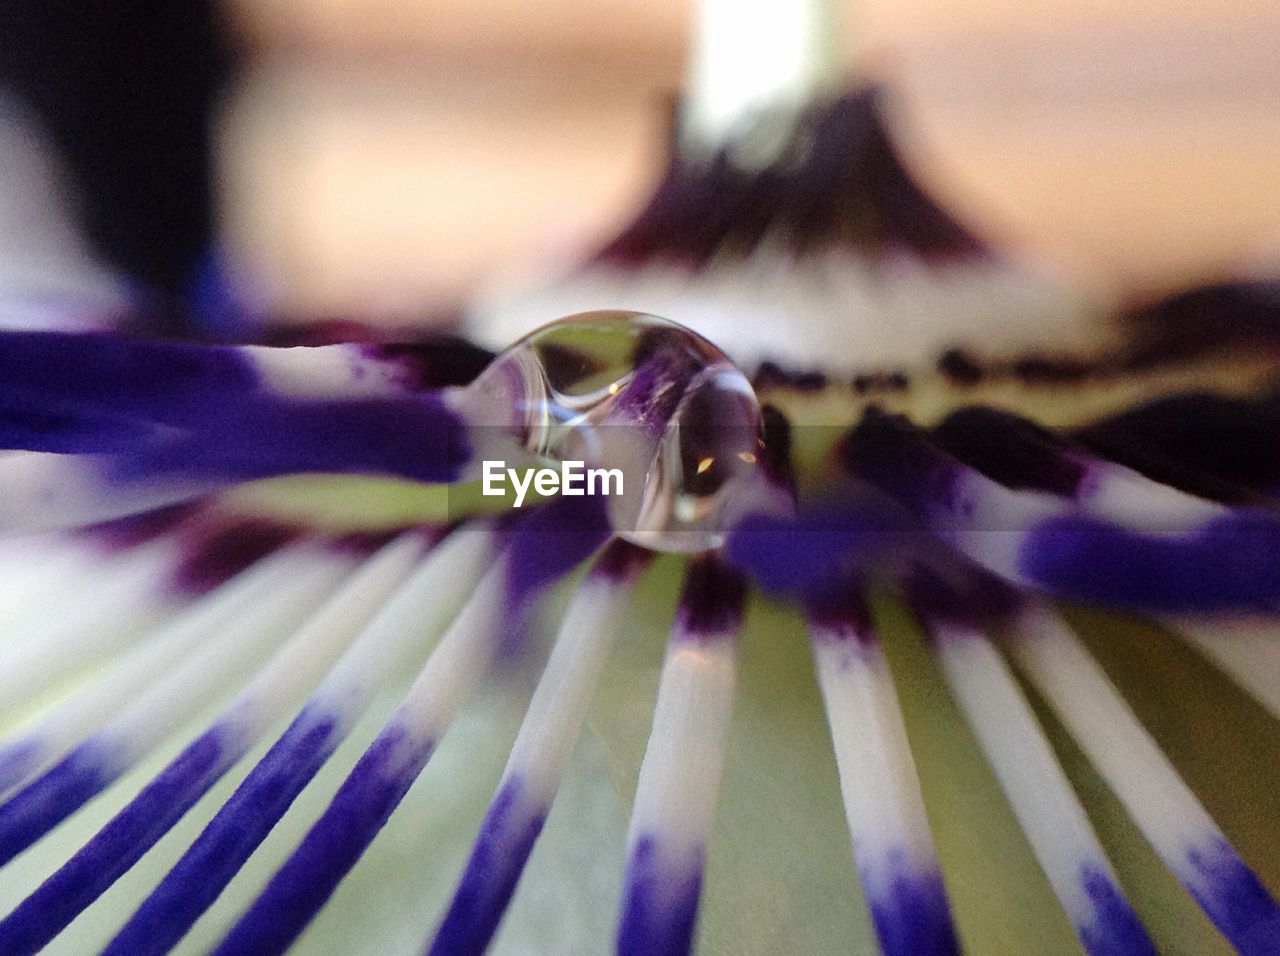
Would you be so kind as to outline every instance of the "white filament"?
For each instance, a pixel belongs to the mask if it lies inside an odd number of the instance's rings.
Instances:
[[[813,658],[835,752],[844,807],[856,863],[864,883],[877,879],[879,865],[896,851],[904,852],[908,864],[918,872],[933,873],[939,869],[915,766],[894,683],[878,641],[863,641],[826,633],[822,625],[814,623]]]
[[[1003,659],[983,634],[942,623],[936,629],[938,655],[950,687],[995,775],[1053,891],[1076,927],[1093,923],[1092,905],[1080,880],[1085,867],[1094,868],[1119,885],[1088,819],[1033,714]]]
[[[584,721],[593,690],[622,624],[633,589],[633,582],[590,577],[575,594],[563,620],[545,668],[534,693],[510,755],[502,781],[518,776],[528,797],[547,807],[556,793]]]
[[[103,660],[139,638],[148,628],[172,614],[174,599],[167,582],[179,560],[179,542],[160,540],[143,545],[122,555],[104,556],[51,604],[32,607],[29,614],[19,616],[7,625],[15,638],[0,645],[0,718],[18,711],[56,683]]]
[[[648,745],[640,768],[628,837],[629,853],[646,837],[655,839],[657,866],[677,883],[700,871],[715,812],[726,749],[737,668],[737,634],[685,636],[678,622],[673,630],[663,666]]]
[[[251,642],[258,636],[251,626],[261,607],[279,599],[281,588],[287,596],[301,568],[295,554],[292,559],[280,556],[268,558],[196,601],[112,664],[99,678],[26,724],[5,740],[5,746],[26,743],[37,746],[40,752],[28,769],[29,773],[62,753],[67,747],[123,709],[163,675],[192,648],[201,642],[220,643],[219,634],[242,635]],[[176,727],[177,719],[172,715],[158,714],[161,727]]]
[[[128,766],[246,675],[300,625],[351,569],[352,557],[337,555],[319,546],[296,545],[267,560],[270,565],[261,575],[272,583],[257,599],[237,614],[233,626],[219,628],[173,670],[148,686],[144,692],[115,714],[94,736],[112,744],[115,759]]]
[[[1225,838],[1075,634],[1047,607],[1037,604],[1020,614],[1013,627],[1010,652],[1071,733],[1160,856],[1181,879],[1196,882],[1198,874],[1187,865],[1187,849]]]
[[[1218,617],[1206,618],[1181,616],[1164,618],[1163,623],[1186,639],[1267,709],[1271,714],[1280,720],[1280,627],[1273,618],[1264,617],[1235,619]]]
[[[489,530],[466,530],[453,533],[434,549],[390,598],[333,666],[310,699],[317,705],[349,725],[359,716],[380,687],[403,668],[410,665],[418,651],[452,619],[493,550],[493,536]]]

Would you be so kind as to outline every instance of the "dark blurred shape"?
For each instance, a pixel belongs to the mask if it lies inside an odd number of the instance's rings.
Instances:
[[[204,0],[176,3],[163,0],[5,0],[0,6],[0,80],[36,110],[73,176],[88,237],[107,263],[165,292],[180,291],[209,242],[212,224],[210,115],[230,63],[229,45],[212,2]]]
[[[1139,368],[1167,361],[1194,357],[1229,344],[1244,347],[1280,344],[1280,279],[1225,282],[1198,286],[1130,311],[1125,318],[1136,340],[1127,362],[1130,368]]]
[[[778,159],[762,169],[744,167],[735,161],[736,143],[730,143],[712,157],[688,157],[673,147],[665,176],[643,211],[597,255],[600,261],[626,266],[661,260],[699,268],[720,257],[748,257],[769,234],[781,234],[793,249],[803,252],[835,246],[848,248],[875,262],[906,253],[935,263],[992,256],[992,251],[918,185],[901,158],[887,127],[884,88],[872,84],[828,103],[816,104],[791,133],[789,146]]]
[[[1255,495],[1272,496],[1280,485],[1280,392],[1257,399],[1194,391],[1164,396],[1078,428],[1073,437],[1097,454],[1112,459],[1159,481],[1195,494],[1227,502],[1248,502]]]
[[[952,348],[946,351],[939,357],[937,364],[939,372],[950,380],[952,384],[960,386],[972,386],[982,381],[985,373],[981,362],[966,350]]]

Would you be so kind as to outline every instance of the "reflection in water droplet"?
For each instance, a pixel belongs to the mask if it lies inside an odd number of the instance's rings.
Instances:
[[[584,461],[587,468],[619,469],[624,477],[624,494],[610,498],[610,515],[616,531],[625,538],[658,550],[695,551],[718,546],[729,523],[744,512],[771,509],[778,495],[759,464],[762,435],[761,408],[747,378],[720,350],[697,334],[673,322],[643,313],[606,311],[569,316],[538,329],[501,353],[466,391],[459,408],[473,426],[480,458],[505,460],[511,465],[553,461]],[[519,450],[527,456],[522,463],[511,459]]]

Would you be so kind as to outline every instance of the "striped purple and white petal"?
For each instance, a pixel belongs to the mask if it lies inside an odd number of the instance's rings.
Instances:
[[[649,553],[621,541],[614,541],[597,560],[566,611],[560,630],[453,898],[428,951],[437,955],[484,952],[505,912],[554,799],[580,731],[596,683],[628,607],[636,578],[648,563]]]
[[[618,954],[675,956],[692,951],[706,852],[716,807],[728,733],[736,674],[737,636],[744,608],[745,580],[712,557],[698,557],[687,571],[663,666],[648,746],[640,769],[628,833],[628,855],[616,943]]]
[[[1058,616],[1041,604],[1029,604],[1017,611],[1010,626],[1009,648],[1013,658],[1052,707],[1119,798],[1156,851],[1231,944],[1244,954],[1272,952],[1280,936],[1280,906],[1243,860],[1133,714],[1099,666]]]
[[[7,625],[25,639],[6,644],[0,654],[0,712],[10,716],[94,665],[135,644],[194,598],[231,578],[288,540],[298,530],[279,523],[213,515],[165,514],[135,521],[89,529],[78,538],[67,535],[43,536],[35,541],[14,539],[18,560],[24,552],[52,573],[21,584]]]
[[[311,694],[284,732],[120,933],[126,945],[162,952],[178,940],[224,887],[354,725],[381,685],[400,667],[410,665],[417,650],[444,625],[466,595],[466,584],[484,564],[491,546],[486,532],[460,532],[424,558],[368,620]],[[252,711],[255,697],[275,685],[269,684],[232,705],[224,719],[235,730],[244,705]],[[186,782],[188,752],[164,771]],[[220,743],[224,735],[222,719],[206,734]],[[269,710],[257,729],[259,734],[270,726]],[[133,806],[143,812],[148,795],[144,793]],[[198,755],[203,741],[197,740],[190,752]],[[200,794],[197,788],[186,797],[189,802]],[[164,794],[168,781],[158,779]]]
[[[331,583],[319,594],[309,594],[302,618],[280,618],[281,630],[293,632],[207,729],[202,732],[72,858],[0,923],[0,944],[8,951],[37,951],[141,857],[278,719],[292,711],[319,677],[398,588],[426,552],[430,539],[412,532],[400,537],[363,562],[335,591]],[[156,727],[171,728],[174,713],[145,702]],[[236,632],[258,642],[263,635],[242,616]],[[269,603],[277,602],[272,593],[281,583],[265,578]],[[193,675],[197,684],[209,680],[209,674],[199,667]],[[298,575],[297,567],[283,567],[288,578]],[[189,682],[178,682],[177,687],[189,694]]]
[[[918,527],[1005,580],[1045,590],[1066,598],[1154,612],[1273,612],[1280,594],[1280,520],[1266,508],[1244,506],[1229,508],[1157,484],[1119,465],[1092,462],[1069,451],[1039,447],[1039,483],[1031,488],[1014,460],[992,469],[1016,485],[1007,484],[952,456],[922,428],[872,407],[837,449],[839,462],[851,474],[890,494],[906,508]],[[1000,434],[995,440],[1019,444],[1018,438]],[[972,455],[985,461],[988,449],[977,448]],[[1004,416],[991,415],[1000,428],[1008,424]]]
[[[952,954],[960,950],[895,686],[869,610],[858,584],[851,580],[838,594],[813,603],[809,612],[813,659],[834,746],[854,858],[882,951],[888,956],[907,954]]]
[[[90,523],[194,498],[241,481],[306,472],[372,473],[433,482],[453,480],[469,460],[466,423],[449,404],[450,387],[433,388],[421,381],[430,365],[404,350],[385,355],[365,346],[341,345],[288,349],[170,344],[91,334],[9,332],[0,334],[0,446],[17,452],[0,459],[0,485],[4,490],[6,528],[37,528]]]
[[[715,346],[679,325],[652,316],[608,311],[550,323],[509,347],[466,386],[432,384],[430,354],[346,345],[281,348],[182,345],[89,334],[0,332],[0,448],[12,451],[0,459],[0,526],[14,532],[73,526],[155,509],[245,482],[308,473],[378,475],[420,484],[480,478],[484,461],[527,467],[540,459],[575,460],[606,473],[633,475],[632,488],[610,503],[622,534],[669,535],[723,522],[725,509],[743,510],[740,478],[759,472],[759,408],[747,379]],[[687,551],[707,546],[697,540],[683,546]],[[677,507],[689,495],[702,503]],[[698,519],[680,517],[692,508]]]
[[[979,742],[1043,870],[1086,950],[1092,954],[1153,953],[1157,952],[1128,900],[1091,824],[1007,665],[985,632],[983,614],[1004,612],[1001,604],[1009,599],[996,584],[986,585],[996,593],[964,593],[929,570],[920,569],[907,581],[907,599],[933,644],[952,693]]]
[[[406,696],[294,852],[219,946],[218,952],[283,952],[307,925],[380,830],[426,764],[454,717],[474,692],[497,656],[521,639],[531,605],[543,589],[602,545],[609,531],[602,507],[585,523],[578,514],[572,520],[559,507],[553,506],[531,515],[509,531],[501,555],[480,580],[474,592],[427,659]],[[174,876],[170,888],[163,884],[110,945],[109,951],[132,952],[172,926],[170,911],[163,900],[167,892],[182,892],[180,880]],[[192,872],[188,879],[204,880],[203,873]]]
[[[48,769],[0,805],[0,858],[6,861],[115,779],[168,733],[196,713],[227,686],[248,675],[278,641],[304,619],[317,600],[339,581],[350,565],[343,557],[299,544],[267,560],[203,604],[197,604],[156,639],[180,641],[177,654],[166,654],[170,666],[108,710],[91,694],[84,693],[50,711],[31,730],[21,730],[13,745],[17,752],[58,753],[60,744],[87,725],[94,730]],[[98,707],[98,714],[76,711]]]

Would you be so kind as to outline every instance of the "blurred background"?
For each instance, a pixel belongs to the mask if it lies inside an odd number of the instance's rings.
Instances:
[[[86,247],[42,221],[29,183],[18,189],[12,149],[0,171],[0,209],[32,205],[30,230],[0,240],[18,259],[48,245],[63,256],[98,259],[153,285],[173,289],[191,281],[214,248],[273,310],[298,316],[424,314],[458,301],[506,272],[568,262],[626,220],[662,173],[671,103],[685,81],[695,13],[693,0],[564,0],[540,5],[506,0],[228,0],[177,5],[151,0],[8,0],[0,16],[0,84],[17,94],[4,115],[9,129],[44,131],[65,168],[54,178],[79,188],[69,218],[86,226]],[[889,84],[894,135],[918,177],[953,213],[996,244],[1045,261],[1079,282],[1141,298],[1200,279],[1274,272],[1280,260],[1280,6],[1261,0],[1201,4],[1183,0],[972,0],[834,0],[832,29],[848,84],[869,76]]]

